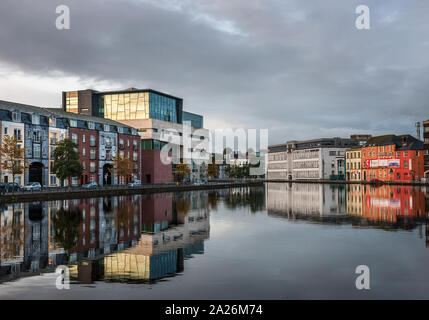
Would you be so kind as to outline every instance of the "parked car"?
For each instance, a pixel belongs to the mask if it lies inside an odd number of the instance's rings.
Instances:
[[[136,187],[141,186],[141,184],[140,180],[135,180],[134,182],[128,183],[128,186],[131,187]]]
[[[22,187],[23,190],[26,191],[41,191],[42,188],[40,183],[38,182],[34,182],[32,183],[31,183]]]
[[[1,182],[0,183],[0,194],[2,194],[6,193],[7,189],[7,187],[5,183]]]
[[[8,183],[7,186],[7,192],[15,192],[20,190],[20,187],[18,183]]]
[[[85,184],[81,187],[88,189],[93,189],[98,187],[98,184],[95,182],[92,182]]]

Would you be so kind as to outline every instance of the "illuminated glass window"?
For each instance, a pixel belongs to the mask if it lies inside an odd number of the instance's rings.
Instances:
[[[66,92],[66,111],[69,112],[78,113],[78,92],[76,91],[74,92]]]

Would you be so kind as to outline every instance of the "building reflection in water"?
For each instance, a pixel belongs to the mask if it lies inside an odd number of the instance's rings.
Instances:
[[[418,228],[421,236],[426,238],[426,245],[429,249],[428,201],[429,197],[428,190],[418,187],[409,186],[391,185],[374,186],[370,185],[341,185],[286,183],[268,183],[266,187],[267,207],[269,215],[293,220],[297,219],[323,223],[350,223],[355,227],[375,227],[390,230],[400,229],[407,230]]]
[[[89,283],[95,280],[116,281],[133,281],[150,282],[182,272],[184,268],[184,260],[193,256],[204,252],[204,240],[209,238],[210,228],[208,194],[203,192],[189,192],[181,194],[157,194],[150,196],[139,195],[102,198],[11,204],[0,207],[0,280],[7,280],[21,276],[29,276],[42,272],[51,272],[59,265],[69,265],[72,277],[83,283]]]
[[[289,219],[302,219],[320,221],[336,219],[340,219],[347,216],[345,194],[345,185],[340,185],[336,186],[332,185],[313,184],[305,183],[268,183],[266,195],[267,199],[267,207],[269,215],[283,217]]]

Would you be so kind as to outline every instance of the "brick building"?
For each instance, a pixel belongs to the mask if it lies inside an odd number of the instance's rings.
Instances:
[[[386,135],[371,138],[363,148],[361,153],[362,157],[362,174],[363,180],[369,181],[375,179],[383,181],[401,181],[408,182],[420,180],[424,175],[424,164],[423,143],[410,135],[402,135],[398,136],[392,135]]]
[[[425,177],[428,178],[429,178],[429,120],[427,120],[423,122],[424,132],[424,165]]]

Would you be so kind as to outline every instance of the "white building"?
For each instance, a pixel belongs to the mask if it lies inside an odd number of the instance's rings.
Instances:
[[[333,138],[327,139],[319,139],[303,141],[291,141],[284,144],[269,146],[267,177],[268,179],[283,180],[313,180],[336,179],[343,179],[345,172],[345,151],[352,146],[357,145],[357,141],[351,139]]]

